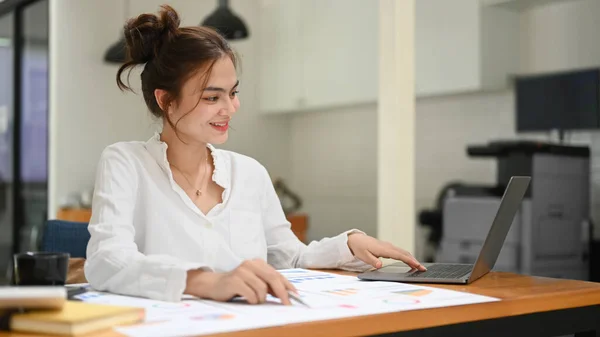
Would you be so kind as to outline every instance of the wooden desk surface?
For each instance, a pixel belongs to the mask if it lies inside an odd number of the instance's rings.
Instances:
[[[318,321],[214,335],[219,336],[252,337],[257,336],[351,336],[381,334],[490,319],[564,309],[600,305],[600,283],[525,276],[510,273],[492,272],[470,285],[427,285],[429,286],[500,298],[503,301],[486,303],[381,314],[323,321]],[[96,337],[121,336],[113,331],[92,335]],[[1,336],[13,337],[30,336],[21,334],[0,334]]]

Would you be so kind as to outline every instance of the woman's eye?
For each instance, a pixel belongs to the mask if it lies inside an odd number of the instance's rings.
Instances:
[[[216,102],[218,100],[218,96],[213,96],[205,98],[205,100],[209,101],[210,102]]]
[[[239,90],[236,90],[232,92],[231,95],[233,97],[237,96],[239,94]]]

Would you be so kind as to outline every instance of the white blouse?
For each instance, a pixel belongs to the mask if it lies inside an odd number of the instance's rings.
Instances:
[[[89,230],[91,238],[88,244],[85,276],[93,288],[110,292],[176,302],[181,299],[186,284],[187,270],[200,268],[220,272],[234,270],[243,260],[261,258],[276,268],[335,268],[358,271],[369,270],[370,266],[354,257],[347,246],[347,232],[305,245],[292,232],[266,169],[254,159],[234,152],[216,149],[208,145],[214,159],[213,181],[224,188],[223,201],[206,214],[202,213],[173,178],[166,156],[167,145],[157,134],[146,142],[120,142],[107,147],[103,152],[98,165]]]

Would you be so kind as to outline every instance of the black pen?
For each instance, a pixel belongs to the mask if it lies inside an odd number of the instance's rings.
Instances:
[[[73,297],[84,293],[88,291],[88,287],[87,286],[79,287],[71,287],[67,286],[67,298],[70,300],[79,300]]]

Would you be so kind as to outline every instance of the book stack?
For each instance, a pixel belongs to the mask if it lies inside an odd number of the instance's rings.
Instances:
[[[78,301],[68,301],[64,287],[0,287],[0,311],[4,311],[4,319],[11,331],[46,335],[77,336],[112,328],[116,326],[139,323],[145,319],[145,310],[140,308],[87,303]]]

